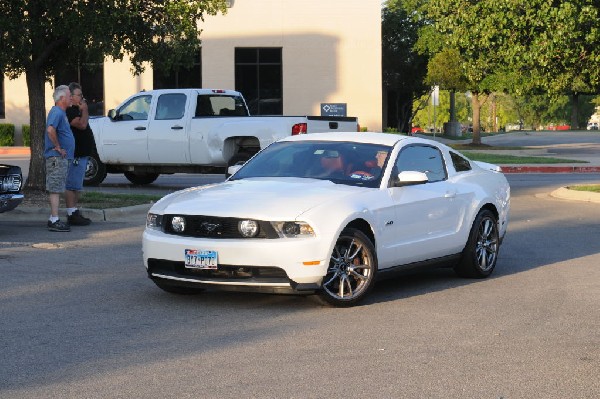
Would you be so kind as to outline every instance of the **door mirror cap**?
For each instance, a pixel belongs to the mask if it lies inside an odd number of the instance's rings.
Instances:
[[[397,180],[395,186],[407,186],[412,185],[423,184],[428,182],[428,178],[426,174],[422,172],[416,171],[402,171],[397,176]]]

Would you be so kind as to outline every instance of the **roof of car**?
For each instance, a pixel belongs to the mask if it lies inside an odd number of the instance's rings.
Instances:
[[[282,139],[282,141],[338,141],[380,144],[384,145],[393,146],[400,141],[407,140],[418,142],[430,142],[430,140],[395,134],[368,132],[327,132],[325,133],[313,133],[291,136]]]

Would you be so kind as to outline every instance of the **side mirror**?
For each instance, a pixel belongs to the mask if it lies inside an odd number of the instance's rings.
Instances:
[[[397,174],[397,179],[394,185],[398,187],[412,185],[423,184],[428,182],[428,178],[426,174],[422,172],[414,171],[404,171]]]
[[[112,120],[114,120],[116,116],[116,112],[115,109],[110,109],[108,112],[107,116]]]
[[[236,173],[236,172],[244,165],[239,163],[228,167],[227,172],[228,175],[230,176]]]

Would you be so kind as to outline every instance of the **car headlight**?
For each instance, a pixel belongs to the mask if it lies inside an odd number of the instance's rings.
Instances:
[[[13,192],[20,192],[22,184],[22,180],[21,176],[17,175],[8,175],[0,179],[0,191]]]
[[[161,230],[162,230],[162,224],[163,216],[161,215],[156,214],[152,213],[147,213],[146,227],[150,229]]]
[[[315,236],[314,230],[308,223],[302,222],[271,222],[272,225],[279,235],[281,237],[289,238],[304,237],[311,237]]]
[[[258,234],[259,230],[259,224],[257,221],[253,220],[243,220],[238,222],[238,229],[241,235],[246,238],[250,238],[254,237]]]

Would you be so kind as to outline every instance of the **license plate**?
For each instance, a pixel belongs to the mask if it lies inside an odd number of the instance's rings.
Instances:
[[[217,269],[218,264],[217,261],[217,251],[206,251],[190,249],[185,249],[185,268],[204,269]]]

